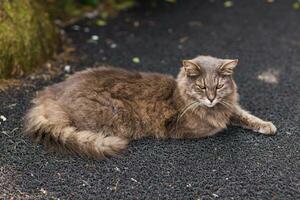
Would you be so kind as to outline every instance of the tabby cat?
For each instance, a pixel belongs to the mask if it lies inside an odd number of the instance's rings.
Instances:
[[[76,73],[64,81],[44,89],[33,101],[33,106],[28,112],[25,118],[25,134],[33,138],[36,142],[44,144],[47,149],[60,150],[98,159],[119,154],[127,145],[129,141],[147,137],[153,137],[161,139],[172,138],[201,138],[211,136],[221,131],[231,124],[240,126],[267,135],[274,135],[277,129],[271,122],[265,121],[248,113],[239,106],[238,99],[237,86],[233,79],[233,72],[239,60],[221,59],[209,56],[199,56],[190,60],[184,60],[180,71],[176,80],[172,76],[156,73],[133,72],[117,68],[103,66]]]

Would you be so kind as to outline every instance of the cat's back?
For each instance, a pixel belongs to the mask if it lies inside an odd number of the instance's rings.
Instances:
[[[68,96],[87,94],[109,94],[113,98],[120,99],[124,98],[130,100],[156,99],[156,100],[169,98],[173,93],[175,89],[176,85],[174,78],[168,75],[161,74],[157,73],[150,73],[130,71],[124,69],[111,67],[99,67],[85,70],[81,72],[76,73],[56,87],[64,90],[65,95]]]

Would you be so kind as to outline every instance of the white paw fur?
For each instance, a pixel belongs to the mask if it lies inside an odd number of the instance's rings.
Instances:
[[[261,124],[258,130],[258,132],[263,134],[270,135],[275,135],[277,130],[277,129],[273,123],[271,122],[263,122],[265,123]]]

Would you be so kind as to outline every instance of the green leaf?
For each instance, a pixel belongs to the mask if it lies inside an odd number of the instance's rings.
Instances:
[[[112,7],[116,9],[117,10],[123,10],[131,7],[135,5],[135,1],[133,0],[128,0],[118,1],[115,0],[111,1],[111,3]]]
[[[138,57],[133,57],[132,60],[132,62],[137,64],[140,63],[140,58]]]
[[[227,8],[229,8],[233,6],[235,4],[231,1],[225,1],[224,3],[224,7]]]
[[[100,19],[99,18],[96,22],[97,25],[100,26],[106,26],[107,24],[108,23],[104,20]]]
[[[293,3],[292,7],[293,5],[293,9],[298,10],[300,9],[300,2],[296,2],[294,3]]]

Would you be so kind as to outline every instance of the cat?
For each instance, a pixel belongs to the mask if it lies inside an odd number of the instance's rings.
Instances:
[[[161,139],[174,138],[180,139],[185,138],[202,138],[211,136],[223,130],[229,125],[237,125],[267,135],[272,135],[276,133],[276,128],[272,122],[265,121],[252,115],[240,107],[236,83],[233,78],[233,72],[238,63],[237,59],[221,59],[209,56],[199,56],[190,60],[183,60],[181,69],[176,79],[171,76],[157,73],[131,72],[123,69],[105,66],[85,70],[74,74],[64,81],[46,88],[33,100],[33,106],[25,116],[24,133],[51,150],[59,150],[93,158],[100,159],[110,156],[119,155],[126,147],[130,140],[135,140],[145,137],[152,137]]]

